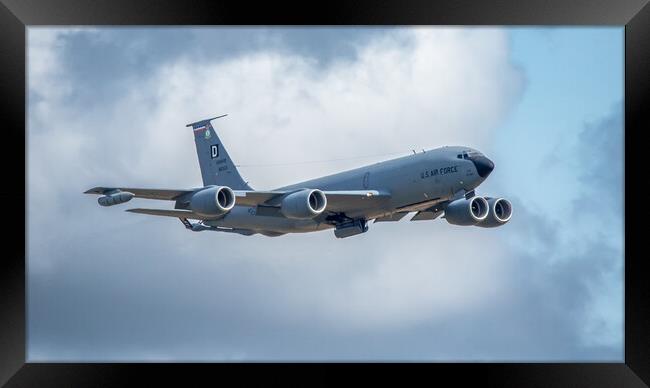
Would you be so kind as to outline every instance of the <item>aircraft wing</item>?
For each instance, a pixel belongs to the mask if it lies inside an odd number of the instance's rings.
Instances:
[[[334,191],[323,190],[328,202],[325,210],[335,212],[344,212],[348,210],[355,209],[368,205],[378,203],[376,202],[390,198],[390,194],[374,190],[356,190]],[[235,190],[236,198],[236,204],[241,205],[254,206],[258,205],[269,206],[279,206],[283,197],[299,190],[279,191],[255,191]]]
[[[380,201],[384,201],[390,198],[390,194],[374,190],[358,190],[353,191],[324,191],[327,199],[327,203],[326,210],[336,212],[345,212],[351,210],[362,208],[372,205],[376,205]]]
[[[423,210],[425,211],[420,211],[415,214],[410,220],[411,221],[432,220],[433,220],[440,216],[443,212],[444,211],[429,211]]]
[[[433,202],[435,203],[427,208],[418,207],[418,212],[409,220],[412,221],[433,220],[439,217],[443,213],[445,208],[449,201],[445,201]]]
[[[376,190],[348,190],[346,191],[323,191],[327,198],[327,206],[326,210],[335,211],[343,211],[380,200],[390,198],[390,195]],[[135,188],[113,187],[96,187],[86,191],[85,194],[95,194],[102,195],[110,192],[116,190],[133,193],[136,198],[154,199],[161,200],[175,200],[186,194],[197,191],[197,189],[186,190],[168,189],[155,189]],[[279,206],[283,196],[299,190],[279,191],[264,191],[234,190],[236,197],[236,204],[248,206],[264,205],[269,206]]]
[[[238,190],[234,190],[236,198],[236,205],[256,206],[257,205],[266,205],[270,206],[279,205],[279,200],[284,196],[295,191],[258,191]]]
[[[409,213],[410,212],[396,212],[398,213],[394,213],[387,216],[379,217],[374,220],[374,222],[397,222],[399,221]]]
[[[376,206],[377,204],[390,198],[390,193],[373,190],[323,190],[327,199],[326,212],[354,214],[361,211],[365,208]],[[140,198],[162,200],[182,200],[185,195],[198,191],[200,189],[181,190],[163,189],[127,188],[121,187],[96,187],[86,191],[85,193],[103,195],[116,191],[132,193],[135,197]],[[279,207],[283,198],[287,195],[303,189],[293,189],[289,190],[262,191],[246,190],[234,190],[236,205],[250,206]],[[130,212],[143,214],[204,220],[209,219],[187,210],[143,209],[129,209]]]
[[[406,206],[401,207],[396,210],[403,212],[413,212],[428,211],[432,211],[436,208],[441,207],[446,201],[439,198],[432,199],[413,204]]]
[[[193,192],[197,190],[181,190],[159,189],[130,188],[104,187],[96,187],[83,192],[86,194],[95,194],[102,195],[115,190],[133,193],[136,198],[141,198],[163,200],[174,200],[183,195]]]

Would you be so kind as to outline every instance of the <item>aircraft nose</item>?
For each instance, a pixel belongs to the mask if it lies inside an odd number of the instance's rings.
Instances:
[[[491,173],[495,166],[493,162],[486,157],[481,155],[482,156],[475,156],[471,158],[472,161],[475,165],[478,173],[480,177],[485,178]]]

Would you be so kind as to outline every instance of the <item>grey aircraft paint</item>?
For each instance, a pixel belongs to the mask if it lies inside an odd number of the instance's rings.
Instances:
[[[187,127],[192,127],[194,133],[196,148],[204,186],[215,185],[221,185],[228,186],[233,189],[243,189],[250,190],[250,187],[244,182],[234,164],[227,151],[222,145],[218,136],[211,124],[211,120],[227,116],[223,115],[214,118],[203,120],[187,125]]]
[[[334,228],[336,237],[347,237],[368,231],[368,221],[399,221],[407,212],[418,212],[411,220],[432,220],[443,214],[450,224],[488,227],[499,226],[507,223],[512,214],[512,206],[506,199],[477,197],[474,191],[489,175],[495,167],[493,162],[477,150],[464,146],[446,146],[294,184],[269,191],[254,191],[242,178],[210,122],[220,116],[186,125],[193,129],[198,158],[203,180],[204,187],[187,190],[169,190],[98,187],[91,189],[85,193],[100,194],[99,202],[103,207],[125,202],[134,197],[175,201],[175,209],[129,209],[131,212],[180,218],[186,228],[195,231],[212,230],[250,235],[258,233],[269,236],[277,236],[288,233],[310,232]],[[198,219],[198,223],[192,223],[187,219]]]

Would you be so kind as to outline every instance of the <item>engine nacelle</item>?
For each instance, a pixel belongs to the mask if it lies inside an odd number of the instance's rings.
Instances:
[[[488,201],[484,198],[479,196],[475,196],[468,199],[463,198],[453,201],[446,206],[445,213],[445,218],[450,224],[466,226],[475,225],[487,218],[489,211],[489,206]]]
[[[126,192],[117,191],[116,193],[108,194],[98,198],[98,203],[102,206],[110,206],[130,201],[134,197],[134,193]]]
[[[234,207],[235,203],[235,194],[228,186],[211,186],[196,193],[191,197],[189,206],[192,211],[203,216],[218,216],[226,213]]]
[[[489,210],[489,215],[482,221],[475,225],[481,227],[495,227],[500,226],[508,222],[512,215],[512,207],[511,203],[507,200],[502,198],[488,198]]]
[[[305,189],[288,195],[282,200],[280,210],[283,215],[291,219],[311,219],[322,213],[325,209],[327,202],[325,194],[321,190],[315,189]]]

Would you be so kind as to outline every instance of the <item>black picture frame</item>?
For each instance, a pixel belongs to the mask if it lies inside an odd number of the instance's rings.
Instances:
[[[292,378],[307,384],[342,381],[333,374],[358,371],[357,382],[366,382],[370,379],[393,383],[407,379],[424,378],[424,382],[434,383],[450,377],[457,384],[470,383],[500,387],[547,386],[598,387],[643,387],[650,383],[650,283],[646,279],[648,265],[640,242],[648,214],[638,200],[646,197],[642,184],[649,171],[643,160],[643,130],[650,128],[647,115],[650,65],[650,7],[647,0],[604,1],[508,0],[483,2],[471,1],[350,1],[294,4],[271,2],[257,4],[208,1],[40,0],[0,0],[0,86],[2,90],[2,150],[3,182],[0,189],[4,215],[2,268],[0,272],[0,383],[9,386],[106,386],[151,383],[152,380],[187,383],[188,379],[207,377],[212,383],[225,383],[229,376],[239,382],[254,378],[269,384]],[[99,364],[26,363],[25,281],[26,223],[26,128],[26,27],[40,25],[207,25],[211,24],[246,25],[337,25],[341,24],[372,25],[416,24],[463,25],[625,25],[625,177],[625,251],[625,360],[620,363],[424,363],[392,365],[344,364],[299,364],[297,372],[307,372],[308,380],[298,380],[295,366],[287,364],[151,364]]]

